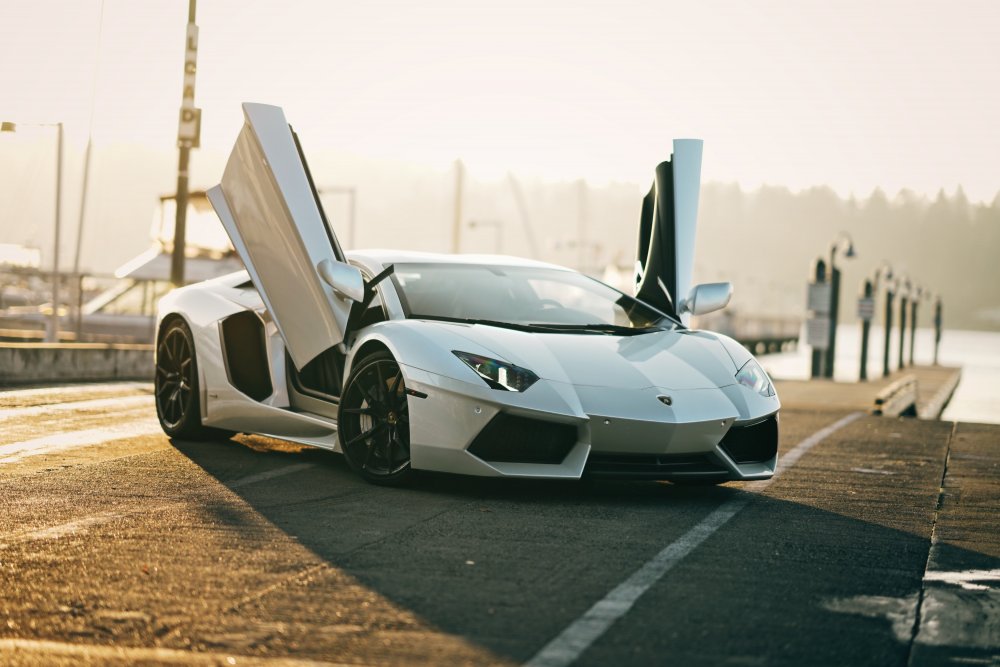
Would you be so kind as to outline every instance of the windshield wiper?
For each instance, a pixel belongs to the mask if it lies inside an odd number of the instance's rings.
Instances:
[[[619,325],[599,323],[592,324],[536,324],[531,326],[543,327],[553,331],[595,333],[609,335],[614,335],[629,336],[655,332],[665,330],[658,326],[638,328]]]
[[[592,324],[521,323],[477,318],[466,318],[412,314],[411,318],[467,324],[475,324],[509,329],[533,333],[579,333],[609,335],[631,336],[665,330],[662,326],[654,326],[642,328],[637,328],[611,324],[596,323]]]
[[[502,321],[474,318],[464,318],[443,316],[411,315],[411,319],[422,319],[467,324],[475,324],[509,329],[534,333],[554,333],[561,330],[550,325],[540,324],[517,323],[506,321]]]

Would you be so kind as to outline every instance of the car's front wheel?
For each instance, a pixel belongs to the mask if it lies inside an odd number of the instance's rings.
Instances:
[[[354,366],[341,399],[338,415],[338,428],[341,447],[350,467],[365,480],[376,484],[393,485],[402,483],[411,476],[408,402],[404,378],[398,364],[388,351],[380,351],[362,358]]]
[[[155,402],[158,418],[163,431],[172,438],[195,440],[204,440],[229,436],[227,432],[203,426],[201,422],[198,371],[193,336],[186,322],[180,318],[174,318],[162,326],[157,342],[155,376],[154,380]]]

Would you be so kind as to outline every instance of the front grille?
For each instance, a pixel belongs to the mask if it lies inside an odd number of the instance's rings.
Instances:
[[[585,469],[585,475],[601,477],[664,479],[692,474],[711,476],[728,474],[728,470],[704,454],[679,454],[675,455],[663,454],[605,454],[591,453]]]
[[[577,428],[572,425],[552,422],[498,413],[483,429],[468,448],[469,452],[486,461],[551,464],[561,463],[577,441]]]
[[[733,426],[723,438],[720,444],[723,450],[738,464],[759,463],[768,461],[776,455],[778,448],[778,422],[777,415],[773,415],[763,421],[749,426]]]

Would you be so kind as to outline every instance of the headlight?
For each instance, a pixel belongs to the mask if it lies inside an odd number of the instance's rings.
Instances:
[[[738,383],[743,385],[763,396],[770,397],[775,395],[773,387],[766,373],[754,359],[750,359],[740,369],[735,376]]]
[[[505,362],[461,351],[453,351],[453,353],[473,370],[493,389],[523,392],[538,380],[538,376],[531,371]]]

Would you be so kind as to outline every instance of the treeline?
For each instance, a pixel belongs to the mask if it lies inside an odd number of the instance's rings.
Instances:
[[[766,186],[747,193],[735,185],[706,184],[702,192],[697,270],[701,279],[722,278],[735,281],[745,294],[741,306],[775,314],[802,313],[805,299],[804,283],[814,260],[821,255],[828,261],[831,246],[843,231],[853,239],[857,256],[850,260],[838,256],[846,296],[842,304],[843,321],[856,320],[855,309],[848,297],[856,295],[862,281],[886,261],[896,274],[942,298],[947,327],[1000,330],[1000,194],[989,204],[971,203],[961,189],[929,199],[905,190],[890,198],[877,188],[867,199],[844,199],[825,186],[794,193],[783,187]],[[920,325],[929,325],[932,309],[927,301],[921,312]]]

